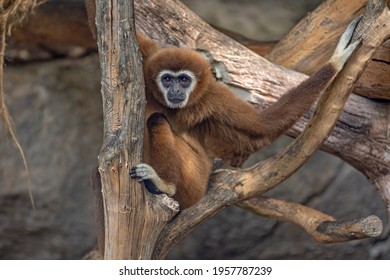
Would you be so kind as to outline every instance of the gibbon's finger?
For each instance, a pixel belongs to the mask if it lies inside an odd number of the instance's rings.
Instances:
[[[362,16],[360,16],[358,17],[352,21],[343,33],[340,38],[336,48],[335,52],[342,53],[345,48],[347,48],[348,44],[350,43],[351,39],[356,28],[362,18]]]
[[[135,178],[133,177],[137,177],[136,173],[137,175],[136,171],[136,167],[132,167],[134,168],[131,168],[129,173],[130,175],[130,177]]]

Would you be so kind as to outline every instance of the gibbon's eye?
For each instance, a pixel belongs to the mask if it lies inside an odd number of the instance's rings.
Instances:
[[[191,77],[190,77],[187,75],[180,75],[179,77],[179,81],[182,86],[184,87],[188,87],[191,83]]]
[[[161,77],[161,81],[164,87],[169,87],[171,84],[173,80],[172,76],[168,74],[166,74]]]

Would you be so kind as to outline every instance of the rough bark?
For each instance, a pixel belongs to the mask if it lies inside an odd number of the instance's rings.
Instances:
[[[154,248],[154,244],[161,228],[175,213],[175,209],[169,208],[162,198],[155,199],[135,180],[129,180],[129,172],[130,168],[141,161],[143,152],[143,141],[145,98],[143,89],[144,85],[141,64],[141,57],[136,44],[132,1],[127,3],[122,1],[113,0],[109,1],[97,1],[96,11],[97,35],[102,73],[102,87],[104,122],[104,138],[102,147],[99,157],[99,171],[101,176],[102,190],[104,205],[105,239],[104,259],[149,259]]]
[[[164,258],[171,248],[187,234],[196,225],[228,205],[242,202],[260,195],[277,185],[297,170],[315,151],[324,141],[330,133],[339,117],[351,91],[354,83],[359,77],[363,71],[366,63],[373,53],[375,49],[389,34],[387,29],[373,30],[370,26],[380,15],[385,14],[385,21],[388,11],[383,12],[383,5],[377,1],[373,7],[380,7],[376,11],[368,9],[362,22],[357,38],[363,37],[363,46],[350,61],[344,70],[324,94],[318,103],[312,119],[303,131],[294,142],[276,156],[260,163],[247,170],[220,170],[211,177],[211,190],[207,193],[206,197],[193,207],[183,211],[163,228],[162,224],[158,229],[162,230],[155,247],[152,251],[148,251],[151,255],[144,254],[143,256],[157,258]],[[378,234],[383,229],[379,219],[369,217],[358,221],[336,222],[323,214],[323,218],[312,234],[324,234],[330,238],[331,242],[350,240],[351,236],[361,238]],[[302,207],[308,221],[319,213]],[[175,4],[176,10],[180,3],[175,1],[166,1],[163,6]],[[164,15],[163,10],[156,5],[155,9],[160,15]],[[213,53],[202,50],[213,59],[218,62]],[[187,20],[191,17],[191,13],[184,13],[185,16],[180,18]],[[106,238],[106,242],[114,242],[118,240],[118,236],[111,240]],[[219,77],[223,78],[227,74],[219,71]],[[166,18],[179,18],[169,13]],[[262,211],[258,214],[266,215],[271,211]],[[369,227],[374,227],[374,231],[366,232]],[[106,220],[106,236],[108,232],[108,225]],[[134,257],[134,247],[130,256]],[[106,245],[105,257],[109,246]],[[195,36],[197,44],[200,38]],[[221,63],[216,63],[219,68],[220,71]],[[288,210],[283,216],[288,217]],[[189,22],[194,23],[194,17]],[[100,53],[107,53],[100,49]],[[289,206],[287,202],[281,204]],[[266,203],[265,210],[269,210]],[[104,186],[104,180],[102,175],[102,181]],[[225,46],[228,41],[224,41]]]
[[[303,205],[277,199],[265,197],[258,197],[238,203],[237,205],[244,209],[251,211],[255,214],[270,218],[292,223],[297,225],[304,229],[309,234],[318,242],[323,243],[328,243],[343,242],[352,240],[379,236],[382,232],[383,228],[382,223],[378,217],[373,216],[351,221],[338,221],[333,217],[316,210]]]

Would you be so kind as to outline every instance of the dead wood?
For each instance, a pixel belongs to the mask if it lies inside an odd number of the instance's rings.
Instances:
[[[318,242],[323,243],[331,243],[342,242],[370,237],[377,237],[382,233],[383,227],[381,220],[375,216],[371,216],[356,220],[337,221],[334,217],[303,205],[268,197],[259,197],[237,203],[237,205],[242,208],[250,211],[258,215],[281,221],[289,222],[297,225],[304,229],[309,234]]]
[[[364,38],[363,45],[347,65],[345,69],[326,92],[318,103],[314,116],[301,135],[290,145],[276,156],[258,164],[252,168],[245,170],[233,170],[225,169],[215,172],[211,179],[211,187],[205,198],[193,207],[183,211],[173,220],[167,223],[164,228],[162,224],[156,229],[163,229],[157,240],[155,248],[142,253],[144,257],[163,258],[178,241],[182,238],[195,226],[218,211],[229,205],[241,202],[258,196],[274,187],[286,178],[302,165],[315,150],[319,147],[329,134],[334,126],[351,91],[354,83],[360,76],[366,63],[379,43],[388,35],[386,28],[381,28],[382,33],[372,29],[367,30],[367,23],[377,18],[378,14],[387,16],[388,10],[383,13],[383,6],[378,2],[372,7],[382,7],[382,10],[377,10],[374,17],[370,18],[370,9],[366,14],[360,27],[359,36]],[[368,218],[357,221],[335,222],[333,218],[322,215],[322,219],[312,234],[315,238],[316,234],[325,235],[328,239],[321,237],[326,242],[335,242],[376,235],[381,232],[381,223],[375,218]],[[186,17],[180,17],[171,14],[165,18],[186,19],[191,18],[191,24],[198,19],[189,13],[183,13],[179,11],[180,3],[173,1],[165,1],[164,8],[169,4],[174,4],[177,12]],[[302,207],[302,211],[306,216],[307,221],[314,216],[320,216],[315,210]],[[122,180],[105,181],[102,168],[103,197],[105,193],[104,185],[117,186]],[[235,56],[240,46],[223,38],[225,44],[232,44]],[[201,42],[206,43],[199,33],[195,40],[197,45]],[[111,239],[106,237],[106,241],[110,243],[117,242],[118,236]],[[106,244],[105,257],[111,257],[107,251],[111,248]],[[107,210],[112,208],[105,204],[105,218],[109,214]],[[210,52],[211,56],[217,61],[218,53]],[[163,15],[161,7],[155,7],[159,15]],[[114,122],[114,128],[118,127],[118,121],[111,121],[111,128]],[[282,216],[287,220],[289,214],[282,212]],[[114,168],[111,172],[116,173],[120,169]],[[100,49],[100,54],[106,54],[105,50]],[[262,61],[262,66],[271,66]],[[371,231],[366,230],[371,226],[375,228]],[[126,232],[130,230],[123,231],[116,227],[116,231]],[[229,58],[235,63],[234,55]],[[240,58],[247,58],[238,52]],[[213,48],[200,48],[204,51]],[[288,206],[288,202],[279,204]],[[218,55],[223,58],[226,53]],[[270,209],[266,207],[263,214]],[[108,224],[106,220],[106,236]],[[103,99],[106,100],[103,89]],[[168,13],[175,11],[168,9]],[[106,45],[101,43],[100,48]],[[222,72],[221,77],[227,74]],[[129,257],[135,257],[134,253]],[[98,39],[100,34],[98,28]],[[208,26],[204,25],[203,30]],[[182,32],[181,37],[185,37]],[[110,122],[110,118],[106,119]]]
[[[170,208],[161,196],[157,200],[143,188],[139,184],[136,180],[129,180],[129,174],[130,168],[142,160],[143,148],[144,117],[145,101],[141,57],[136,44],[133,9],[132,1],[126,2],[115,0],[108,1],[97,1],[96,11],[97,35],[102,73],[102,88],[104,119],[104,139],[99,158],[99,172],[101,177],[102,193],[104,204],[105,240],[104,259],[150,259],[158,234],[167,221],[171,219],[178,209]]]

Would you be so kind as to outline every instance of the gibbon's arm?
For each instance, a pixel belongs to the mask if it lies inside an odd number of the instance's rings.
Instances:
[[[156,194],[164,193],[171,197],[175,195],[177,191],[177,186],[180,181],[179,173],[180,167],[180,162],[174,148],[176,140],[169,123],[163,115],[159,113],[154,113],[147,119],[147,133],[144,137],[148,137],[148,145],[150,157],[149,161],[150,165],[145,163],[139,164],[131,169],[130,176],[134,178],[138,177],[140,182],[143,181],[150,192]]]
[[[275,119],[275,125],[268,125],[267,129],[271,138],[276,138],[293,125],[304,112],[307,111],[317,98],[329,85],[344,66],[346,62],[361,41],[357,41],[349,46],[350,41],[360,19],[360,17],[356,19],[349,25],[340,38],[337,46],[330,60],[319,70],[307,79],[284,95],[274,104],[261,112],[261,118],[265,120]]]
[[[227,126],[242,132],[242,134],[247,134],[246,140],[250,141],[246,144],[240,143],[242,147],[251,146],[256,139],[260,139],[267,143],[271,142],[283,133],[295,123],[310,107],[322,92],[331,82],[342,68],[359,43],[359,41],[349,45],[350,40],[357,25],[360,18],[353,21],[342,35],[331,59],[322,68],[296,87],[292,89],[280,98],[276,103],[265,109],[259,110],[250,104],[240,100],[239,98],[230,94],[229,90],[223,85],[216,83],[209,90],[215,94],[209,94],[211,100],[207,101],[215,105],[214,113],[212,118],[221,123],[220,127]],[[236,139],[230,138],[233,142]]]

